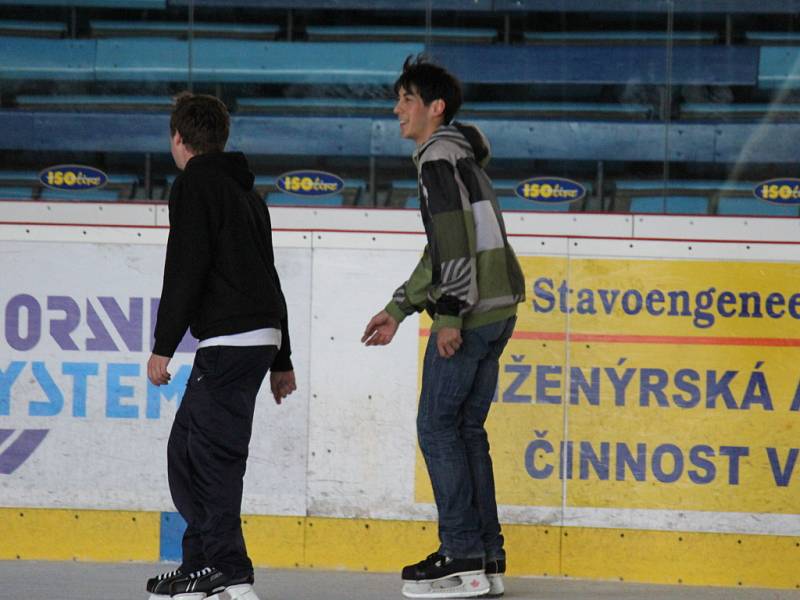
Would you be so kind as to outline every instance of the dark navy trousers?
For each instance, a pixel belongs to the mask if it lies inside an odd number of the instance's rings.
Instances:
[[[243,538],[240,519],[243,484],[257,393],[277,353],[276,346],[211,346],[197,351],[189,380],[171,430],[168,446],[168,480],[174,504],[188,524],[182,542],[183,558],[181,568],[189,572],[212,565],[232,577],[251,575],[253,570]]]

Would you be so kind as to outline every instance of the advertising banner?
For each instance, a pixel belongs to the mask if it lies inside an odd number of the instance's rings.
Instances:
[[[771,262],[606,258],[521,257],[527,287],[515,334],[501,359],[498,391],[488,421],[499,504],[562,508],[794,514],[800,512],[797,436],[800,412],[800,265]],[[417,463],[417,501],[432,502],[430,487],[421,459]],[[423,323],[421,347],[429,333]]]
[[[2,241],[2,253],[7,270],[0,291],[0,326],[4,346],[0,359],[0,472],[3,488],[1,503],[10,506],[170,510],[172,505],[166,478],[166,446],[171,424],[191,370],[196,341],[187,334],[168,367],[173,377],[168,385],[157,387],[147,381],[146,366],[150,354],[160,294],[165,246],[158,245],[98,244]],[[301,400],[276,407],[267,386],[263,386],[258,400],[244,500],[246,510],[276,514],[305,514],[305,492],[307,404]],[[310,252],[298,249],[281,249],[279,267],[286,293],[298,299],[293,317],[293,343],[301,357],[307,355],[308,304],[310,281]]]

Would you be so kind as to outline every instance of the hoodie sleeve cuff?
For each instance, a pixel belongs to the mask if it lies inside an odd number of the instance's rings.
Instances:
[[[152,350],[152,354],[159,356],[171,358],[173,357],[176,347],[158,340],[156,339]]]
[[[436,314],[432,326],[432,330],[436,331],[444,327],[459,329],[462,329],[463,321],[461,316],[444,315]]]
[[[293,370],[293,366],[292,362],[288,353],[284,353],[279,351],[274,360],[270,368],[271,372],[287,372]]]
[[[406,314],[392,301],[387,304],[384,310],[393,318],[399,323],[400,323],[406,318]]]

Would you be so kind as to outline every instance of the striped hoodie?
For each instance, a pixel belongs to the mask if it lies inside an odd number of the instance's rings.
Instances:
[[[433,319],[433,331],[445,327],[468,329],[506,319],[516,313],[516,305],[525,300],[524,277],[513,250],[507,240],[503,219],[490,180],[483,169],[490,159],[489,143],[477,127],[454,122],[439,127],[427,141],[418,147],[413,156],[418,172],[420,208],[427,238],[427,243],[422,258],[408,280],[396,290],[386,309],[398,322],[413,313],[426,309]]]

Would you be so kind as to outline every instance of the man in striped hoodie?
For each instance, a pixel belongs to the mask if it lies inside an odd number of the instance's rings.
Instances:
[[[492,464],[484,424],[496,389],[500,356],[515,327],[517,304],[524,300],[524,276],[506,235],[503,219],[490,180],[483,169],[490,157],[488,141],[476,127],[451,121],[461,104],[460,82],[444,69],[421,58],[408,57],[394,88],[398,98],[394,111],[398,117],[402,137],[416,141],[417,147],[412,157],[418,169],[420,208],[427,238],[424,254],[408,280],[395,291],[392,301],[368,323],[362,341],[368,345],[388,345],[404,317],[426,309],[434,321],[425,355],[417,424],[418,438],[431,480],[439,517],[440,548],[421,562],[403,568],[404,595],[427,598],[460,596],[501,595],[503,591],[501,575],[505,570],[505,553],[497,512]]]

